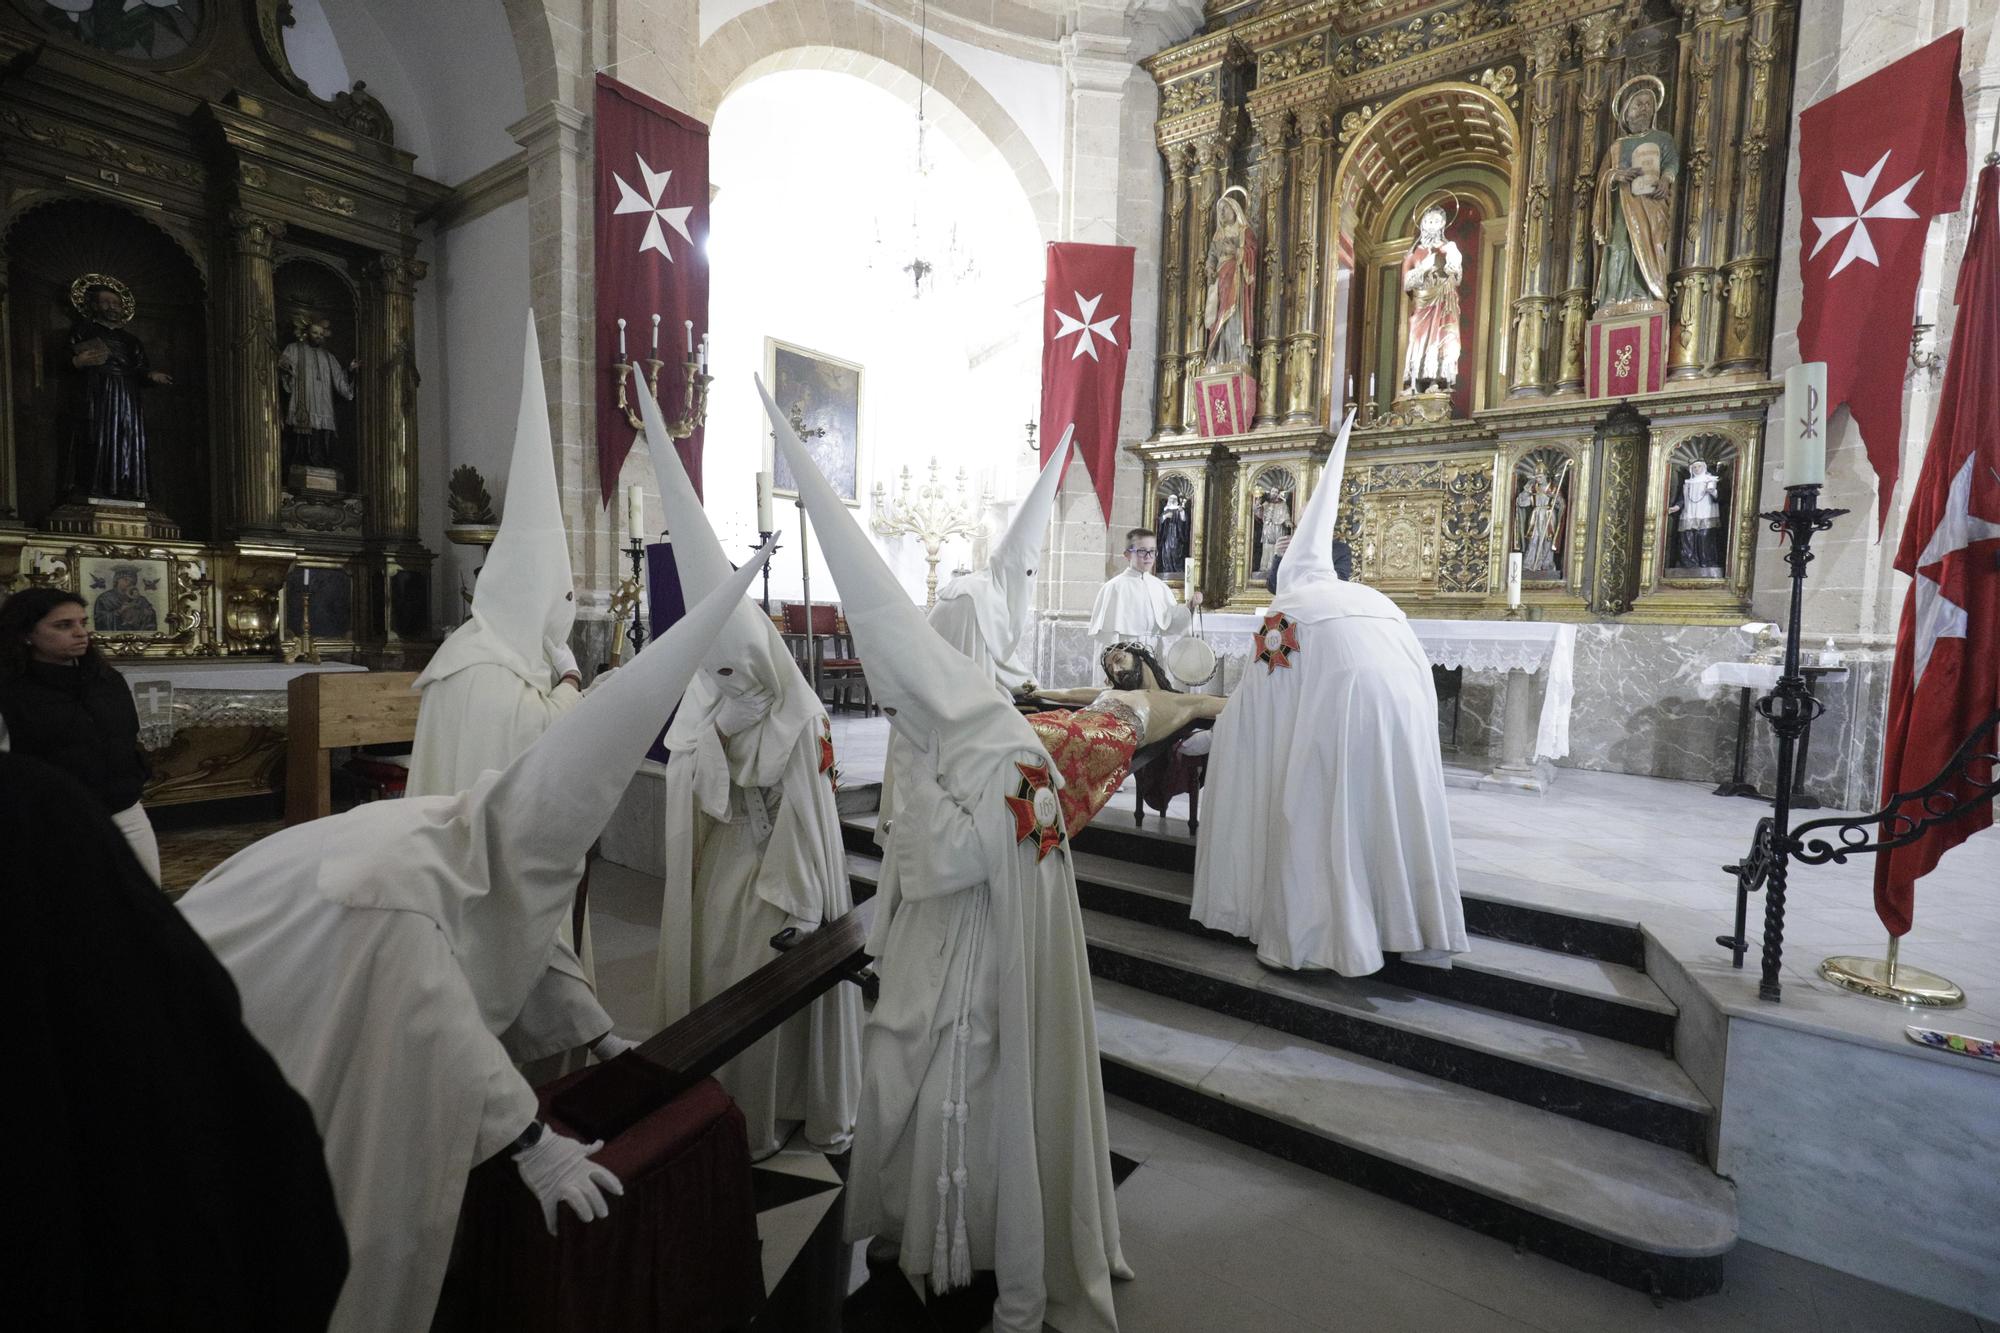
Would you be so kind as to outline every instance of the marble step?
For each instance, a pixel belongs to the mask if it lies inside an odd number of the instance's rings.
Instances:
[[[1642,972],[1629,963],[1518,943],[1510,936],[1492,936],[1480,928],[1500,904],[1462,890],[1471,947],[1448,971],[1390,961],[1379,976],[1403,987],[1658,1050],[1671,1051],[1677,1009]],[[1191,919],[1192,875],[1079,851],[1073,854],[1082,905],[1087,909],[1218,940],[1234,938],[1207,929]],[[1534,912],[1555,921],[1594,927],[1602,923],[1586,918],[1567,918],[1539,906]]]
[[[1289,973],[1266,968],[1234,941],[1200,937],[1092,911],[1083,912],[1093,975],[1410,1069],[1697,1155],[1705,1151],[1714,1110],[1677,1063],[1659,1051],[1418,992],[1374,976],[1348,979],[1329,973]]]
[[[1734,1188],[1686,1153],[1109,980],[1095,983],[1097,1029],[1106,1090],[1246,1144],[1635,1288],[1679,1299],[1709,1294],[1722,1285],[1723,1257],[1737,1239]]]

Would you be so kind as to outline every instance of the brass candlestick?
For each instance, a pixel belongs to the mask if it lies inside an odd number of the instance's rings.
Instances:
[[[673,439],[685,439],[705,425],[706,397],[712,377],[706,373],[697,357],[691,354],[683,365],[683,405],[680,415],[666,422],[668,432]],[[658,399],[660,374],[665,362],[656,357],[650,357],[641,362],[630,361],[622,351],[608,368],[617,379],[617,406],[634,432],[644,429],[643,419],[629,397],[628,385],[632,368],[639,365],[649,391]]]
[[[908,466],[902,467],[893,514],[889,511],[888,498],[880,481],[874,487],[874,502],[877,514],[871,526],[881,536],[910,535],[924,543],[927,567],[926,608],[936,605],[937,572],[943,542],[956,535],[975,539],[982,529],[977,516],[986,506],[987,498],[983,491],[976,505],[972,505],[966,493],[967,475],[962,466],[957,473],[954,492],[949,493],[939,476],[939,461],[934,457],[930,460],[928,479],[917,487],[914,497],[911,492],[911,475]]]
[[[300,633],[282,660],[288,663],[302,662],[319,665],[321,659],[314,643],[311,626],[311,595],[309,583],[303,583],[300,589],[301,625]]]

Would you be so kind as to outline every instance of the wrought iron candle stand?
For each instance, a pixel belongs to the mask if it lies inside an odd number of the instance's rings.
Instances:
[[[760,530],[760,541],[753,545],[753,555],[762,552],[769,542],[773,560],[776,552],[782,545],[771,541],[777,534],[776,530]],[[762,606],[767,617],[771,612],[769,588],[771,560],[766,560],[762,572]]]
[[[1759,997],[1779,1003],[1785,897],[1790,866],[1843,863],[1851,856],[1890,851],[1916,841],[1930,829],[1963,816],[2000,796],[2000,742],[1992,739],[2000,725],[2000,710],[1976,726],[1938,776],[1920,789],[1893,794],[1881,809],[1863,815],[1827,817],[1791,827],[1795,748],[1801,734],[1824,709],[1808,692],[1799,661],[1802,599],[1812,535],[1848,511],[1817,507],[1819,486],[1787,487],[1786,509],[1759,515],[1788,537],[1792,587],[1783,672],[1774,690],[1756,705],[1778,736],[1778,768],[1772,814],[1759,821],[1749,854],[1739,864],[1723,867],[1738,880],[1734,934],[1716,937],[1740,969],[1747,949],[1747,897],[1760,889],[1767,891]],[[1824,960],[1818,971],[1828,981],[1859,993],[1913,1005],[1948,1007],[1964,1003],[1963,990],[1941,976],[1898,964],[1898,938],[1891,935],[1886,958],[1837,957]],[[1812,835],[1831,831],[1833,840]]]
[[[631,586],[633,590],[632,619],[626,635],[635,656],[642,649],[647,637],[643,623],[644,599],[639,593],[644,587],[643,573],[645,557],[645,546],[635,533],[625,553],[631,562],[632,570]]]

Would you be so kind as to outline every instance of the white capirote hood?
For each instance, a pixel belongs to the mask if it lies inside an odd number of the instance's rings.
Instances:
[[[971,598],[980,634],[995,664],[1010,661],[1028,627],[1032,609],[1037,570],[1055,499],[1072,446],[1073,423],[1041,470],[989,556],[986,569],[954,579],[939,592],[938,601]]]
[[[1380,591],[1340,579],[1331,558],[1341,485],[1355,413],[1349,410],[1325,466],[1294,531],[1280,568],[1279,589],[1269,608],[1301,623],[1313,623],[1349,615],[1404,620],[1406,614]]]

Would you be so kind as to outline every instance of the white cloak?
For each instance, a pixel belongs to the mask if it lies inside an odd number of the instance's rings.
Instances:
[[[358,875],[397,876],[397,826],[421,804],[443,821],[458,811],[458,797],[427,797],[368,805],[335,820],[319,820],[254,844],[210,873],[179,901],[179,909],[231,974],[242,997],[245,1022],[314,1111],[350,1251],[350,1270],[330,1327],[331,1333],[420,1333],[429,1327],[447,1264],[466,1181],[472,1167],[508,1146],[537,1115],[537,1099],[508,1051],[483,1021],[478,1001],[436,920],[414,910],[349,905],[326,895],[319,880],[323,865],[339,858]],[[328,846],[327,830],[340,834],[339,848]]]
[[[1467,949],[1444,787],[1434,688],[1428,661],[1408,623],[1396,615],[1344,614],[1297,626],[1300,645],[1289,668],[1270,669],[1254,659],[1216,724],[1197,851],[1192,916],[1204,925],[1251,939],[1264,961],[1286,968],[1329,968],[1347,977],[1373,973],[1384,964],[1384,952],[1449,954]]]
[[[1013,684],[1027,682],[1028,674],[1018,669],[1008,669],[994,659],[982,630],[974,594],[939,601],[929,614],[928,624],[944,641],[972,662],[979,674],[993,679],[997,695],[1011,704]],[[878,803],[878,822],[873,841],[884,847],[896,810],[895,778],[901,763],[907,763],[913,753],[910,744],[899,731],[892,731],[888,745]]]
[[[1137,641],[1155,648],[1163,635],[1185,632],[1190,619],[1190,608],[1177,599],[1169,585],[1156,576],[1129,566],[1104,584],[1094,602],[1088,630],[1101,648],[1118,641]]]
[[[776,788],[728,786],[729,819],[717,819],[701,807],[696,791],[697,756],[676,751],[665,772],[665,889],[651,1026],[661,1029],[777,957],[769,940],[790,924],[808,930],[839,919],[854,906],[830,775],[819,771],[818,709],[812,726],[801,729]],[[824,1151],[843,1152],[851,1139],[860,1088],[862,1010],[858,988],[842,982],[715,1074],[745,1114],[753,1159],[778,1151],[790,1122],[803,1122],[807,1141]],[[765,792],[776,792],[779,807],[767,830],[751,815],[749,801],[763,801]]]
[[[962,1213],[972,1269],[995,1270],[999,1286],[993,1333],[1040,1333],[1045,1321],[1062,1333],[1103,1333],[1117,1328],[1109,1279],[1129,1276],[1120,1248],[1089,973],[1073,870],[1066,842],[1038,862],[1034,844],[1016,841],[1006,782],[1012,766],[997,770],[972,810],[942,789],[930,755],[905,745],[896,775],[903,802],[885,856],[871,943],[882,990],[864,1031],[864,1087],[849,1177],[848,1237],[897,1240],[904,1272],[941,1282],[940,1254]],[[954,1101],[967,1107],[962,1153],[951,1125],[939,1109]],[[963,1167],[963,1204],[947,1202],[938,1182]],[[1047,755],[1021,753],[1024,762],[1047,763]],[[962,1046],[953,1036],[961,1021],[967,1028]]]
[[[452,794],[472,789],[484,772],[502,770],[580,700],[580,692],[566,680],[547,690],[537,688],[508,667],[480,660],[424,684],[405,797]],[[535,988],[516,1023],[501,1039],[522,1065],[573,1050],[610,1032],[613,1022],[596,997],[590,930],[587,915],[581,941],[575,940],[571,918],[565,917],[547,974]]]

